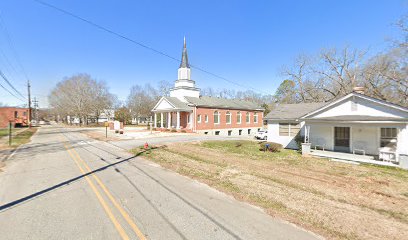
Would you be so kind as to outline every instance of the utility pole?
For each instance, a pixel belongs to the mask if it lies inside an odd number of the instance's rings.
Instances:
[[[36,97],[34,97],[33,104],[34,111],[33,114],[33,119],[35,119],[36,123],[37,125],[38,123],[38,113],[39,109],[38,100],[37,101]]]
[[[28,116],[28,124],[31,129],[31,116],[32,118],[31,111],[31,99],[30,86],[31,88],[29,80],[27,80],[27,84],[28,96],[28,109],[29,107]]]

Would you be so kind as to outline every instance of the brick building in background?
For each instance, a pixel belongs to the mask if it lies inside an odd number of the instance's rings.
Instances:
[[[28,126],[28,115],[29,110],[28,108],[10,107],[0,107],[0,128],[7,128],[9,124],[9,122],[12,122],[13,127],[21,127]]]
[[[161,129],[174,129],[213,135],[235,136],[242,135],[251,135],[263,127],[263,115],[264,109],[257,104],[252,102],[235,99],[228,99],[204,96],[200,96],[200,90],[195,87],[195,81],[191,79],[191,70],[189,65],[185,40],[184,44],[181,63],[178,72],[178,78],[175,82],[175,87],[170,90],[170,97],[163,96],[152,110],[154,114],[154,127]]]

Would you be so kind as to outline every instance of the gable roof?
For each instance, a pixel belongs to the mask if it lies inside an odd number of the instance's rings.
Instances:
[[[280,104],[276,106],[276,108],[271,111],[265,118],[266,119],[274,120],[272,119],[281,120],[296,120],[312,111],[316,110],[328,104],[329,103],[320,102],[318,103],[309,103],[287,104]]]
[[[262,107],[255,103],[248,101],[233,99],[219,98],[213,97],[203,96],[198,98],[194,97],[185,97],[188,102],[192,105],[199,107],[220,108],[226,109],[247,110],[264,110]]]
[[[176,110],[192,111],[192,107],[188,106],[188,104],[182,101],[175,97],[168,97],[166,96],[161,98],[152,110],[153,111],[155,111],[158,106],[159,106],[162,101],[166,101]]]
[[[314,110],[302,116],[302,118],[306,118],[317,113],[326,109],[336,104],[354,96],[373,102],[382,105],[396,109],[406,112],[408,112],[408,108],[392,103],[388,102],[384,100],[368,96],[360,93],[354,92],[351,93],[346,95],[345,96],[330,102],[320,108]]]

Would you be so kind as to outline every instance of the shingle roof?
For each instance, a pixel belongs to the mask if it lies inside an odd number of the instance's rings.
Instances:
[[[194,97],[185,97],[190,104],[201,107],[208,107],[215,108],[232,109],[253,110],[263,110],[263,108],[257,104],[252,102],[235,99],[229,99],[212,97],[204,96],[203,96],[198,98]]]
[[[321,103],[309,103],[287,104],[280,104],[275,107],[265,118],[266,119],[276,119],[281,120],[285,119],[292,120],[297,119],[305,115],[310,112],[318,109],[329,103],[319,102]]]
[[[192,107],[188,106],[188,104],[184,102],[183,102],[177,98],[175,97],[166,97],[168,96],[164,97],[165,99],[177,109],[186,110],[192,110]]]

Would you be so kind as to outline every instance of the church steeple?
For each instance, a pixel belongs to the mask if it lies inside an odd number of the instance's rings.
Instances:
[[[184,36],[184,41],[181,61],[180,65],[178,69],[178,77],[176,81],[175,82],[175,86],[170,91],[170,97],[176,97],[182,101],[184,102],[188,101],[184,98],[186,97],[194,97],[198,98],[199,96],[200,91],[195,85],[195,81],[191,79],[191,71],[188,59],[186,44],[186,40]]]
[[[179,68],[190,68],[188,61],[188,57],[186,45],[186,39],[184,36],[184,41],[182,55],[181,62]]]

